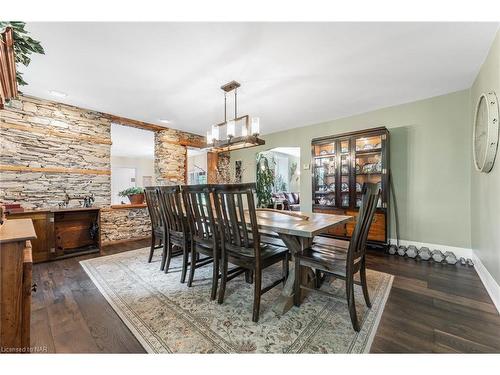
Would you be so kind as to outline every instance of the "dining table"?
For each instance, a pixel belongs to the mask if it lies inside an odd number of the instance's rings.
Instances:
[[[258,228],[267,233],[271,232],[276,234],[283,242],[293,256],[297,253],[312,246],[314,236],[326,233],[332,228],[336,226],[341,225],[353,219],[354,216],[317,213],[308,213],[296,211],[284,211],[263,209],[256,212]],[[293,305],[295,275],[294,268],[294,262],[292,262],[289,274],[284,287],[279,297],[274,304],[273,309],[276,313],[283,314],[287,312]],[[311,286],[314,282],[315,274],[311,268],[302,266],[304,268],[301,273],[303,279],[300,283]]]

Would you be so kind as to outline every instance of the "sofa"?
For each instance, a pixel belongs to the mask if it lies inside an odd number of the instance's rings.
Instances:
[[[300,194],[295,192],[282,192],[280,193],[274,193],[273,195],[273,199],[277,201],[282,201],[283,203],[282,207],[284,210],[295,211],[300,211]]]

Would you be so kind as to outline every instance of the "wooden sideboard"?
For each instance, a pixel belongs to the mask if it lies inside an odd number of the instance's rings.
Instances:
[[[79,255],[98,252],[101,250],[100,220],[100,208],[91,207],[89,208],[78,208],[34,210],[7,214],[7,220],[32,219],[37,237],[37,239],[32,241],[33,257],[33,262],[36,263],[64,258]]]
[[[10,353],[29,352],[30,342],[31,300],[32,284],[32,251],[30,241],[35,240],[36,236],[33,224],[29,218],[19,220],[6,220],[0,227],[0,353]]]

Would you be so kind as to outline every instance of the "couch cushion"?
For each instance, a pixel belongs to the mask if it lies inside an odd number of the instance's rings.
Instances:
[[[295,200],[295,203],[298,204],[300,203],[300,197],[299,193],[297,193],[293,192],[292,194]]]
[[[292,193],[284,193],[286,197],[286,198],[290,204],[296,204],[295,198]]]

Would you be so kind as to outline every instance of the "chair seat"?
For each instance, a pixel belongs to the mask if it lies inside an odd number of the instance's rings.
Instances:
[[[342,248],[346,250],[347,250],[350,242],[348,241],[331,238],[322,236],[317,236],[313,238],[313,243],[317,245],[321,245],[332,246],[336,248]]]
[[[265,245],[261,245],[261,260],[265,260],[270,259],[274,257],[283,257],[287,252],[288,254],[288,249],[280,246],[276,246],[268,244],[263,244]],[[228,249],[229,256],[244,258],[255,258],[254,248],[250,248],[240,247],[242,248]]]
[[[260,239],[262,244],[272,245],[278,247],[286,247],[286,246],[282,240],[278,238],[265,236],[261,235]]]
[[[300,259],[301,265],[305,265],[342,276],[345,276],[347,264],[347,253],[345,249],[320,247],[313,245],[312,247],[304,250],[300,253],[294,255]]]

